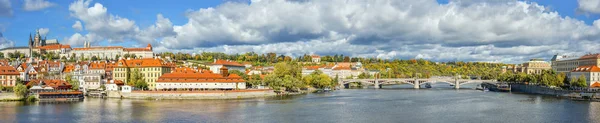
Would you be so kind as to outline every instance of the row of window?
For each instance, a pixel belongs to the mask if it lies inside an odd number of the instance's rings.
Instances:
[[[182,83],[176,84],[171,84],[173,83],[165,84],[159,84],[161,83],[157,84],[157,85],[162,86],[178,86],[176,85],[183,86],[192,86],[196,85],[194,86],[208,85],[212,85],[213,83],[203,83],[197,84],[199,83],[191,84],[180,84]],[[222,85],[236,85],[236,83],[220,83],[221,86]],[[245,83],[240,83],[237,85],[242,85]],[[220,85],[216,83],[215,83],[213,84],[216,85]]]

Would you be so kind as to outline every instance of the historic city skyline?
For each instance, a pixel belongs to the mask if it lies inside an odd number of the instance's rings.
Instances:
[[[437,61],[493,61],[509,63],[520,63],[532,58],[543,58],[548,60],[555,54],[577,54],[594,53],[599,50],[596,37],[600,36],[600,26],[594,23],[598,18],[597,2],[593,0],[565,1],[542,1],[538,0],[526,1],[502,0],[487,1],[481,0],[375,1],[310,1],[257,0],[251,1],[238,0],[228,1],[179,1],[175,3],[168,1],[155,1],[148,3],[141,1],[50,1],[37,0],[11,1],[1,0],[0,11],[0,32],[4,35],[0,40],[0,48],[12,46],[27,46],[28,35],[37,29],[49,39],[58,39],[60,43],[83,47],[84,41],[90,41],[93,45],[108,46],[143,47],[151,43],[157,52],[167,51],[178,52],[195,52],[210,51],[230,53],[240,53],[253,51],[259,53],[275,52],[279,54],[293,55],[312,54],[342,54],[361,57],[396,58],[406,59],[421,58]]]

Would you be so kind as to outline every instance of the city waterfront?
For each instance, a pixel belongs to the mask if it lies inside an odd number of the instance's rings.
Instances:
[[[407,85],[393,86],[386,86],[382,89],[347,89],[326,93],[317,93],[302,95],[268,98],[233,100],[150,100],[108,99],[87,98],[83,102],[71,103],[40,103],[26,104],[22,102],[0,102],[0,122],[600,122],[600,102],[582,102],[548,96],[532,95],[512,93],[484,92],[471,89],[464,89],[456,90],[446,84],[437,84],[431,89],[402,89],[411,87]]]

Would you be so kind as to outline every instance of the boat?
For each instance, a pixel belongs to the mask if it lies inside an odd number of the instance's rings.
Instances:
[[[476,88],[476,90],[484,90],[484,88],[480,85],[479,84]]]
[[[505,92],[511,91],[511,89],[510,85],[506,84],[499,84],[497,88],[499,92],[500,91]]]
[[[423,88],[432,88],[431,84],[429,83],[425,83],[424,86],[420,87]]]

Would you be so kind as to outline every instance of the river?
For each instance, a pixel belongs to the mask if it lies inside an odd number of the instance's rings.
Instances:
[[[549,122],[600,122],[600,102],[580,102],[548,96],[532,95],[512,93],[484,92],[471,89],[465,89],[455,90],[450,87],[438,88],[436,84],[433,89],[403,89],[384,87],[384,89],[346,89],[328,93],[321,93],[260,99],[220,100],[150,100],[106,99],[87,98],[83,102],[71,103],[37,103],[27,104],[20,102],[0,102],[0,122],[156,122],[265,122],[272,123],[295,122],[304,123],[311,122],[356,122],[360,123],[373,122],[381,123],[390,122],[431,122],[435,123],[444,122]]]

